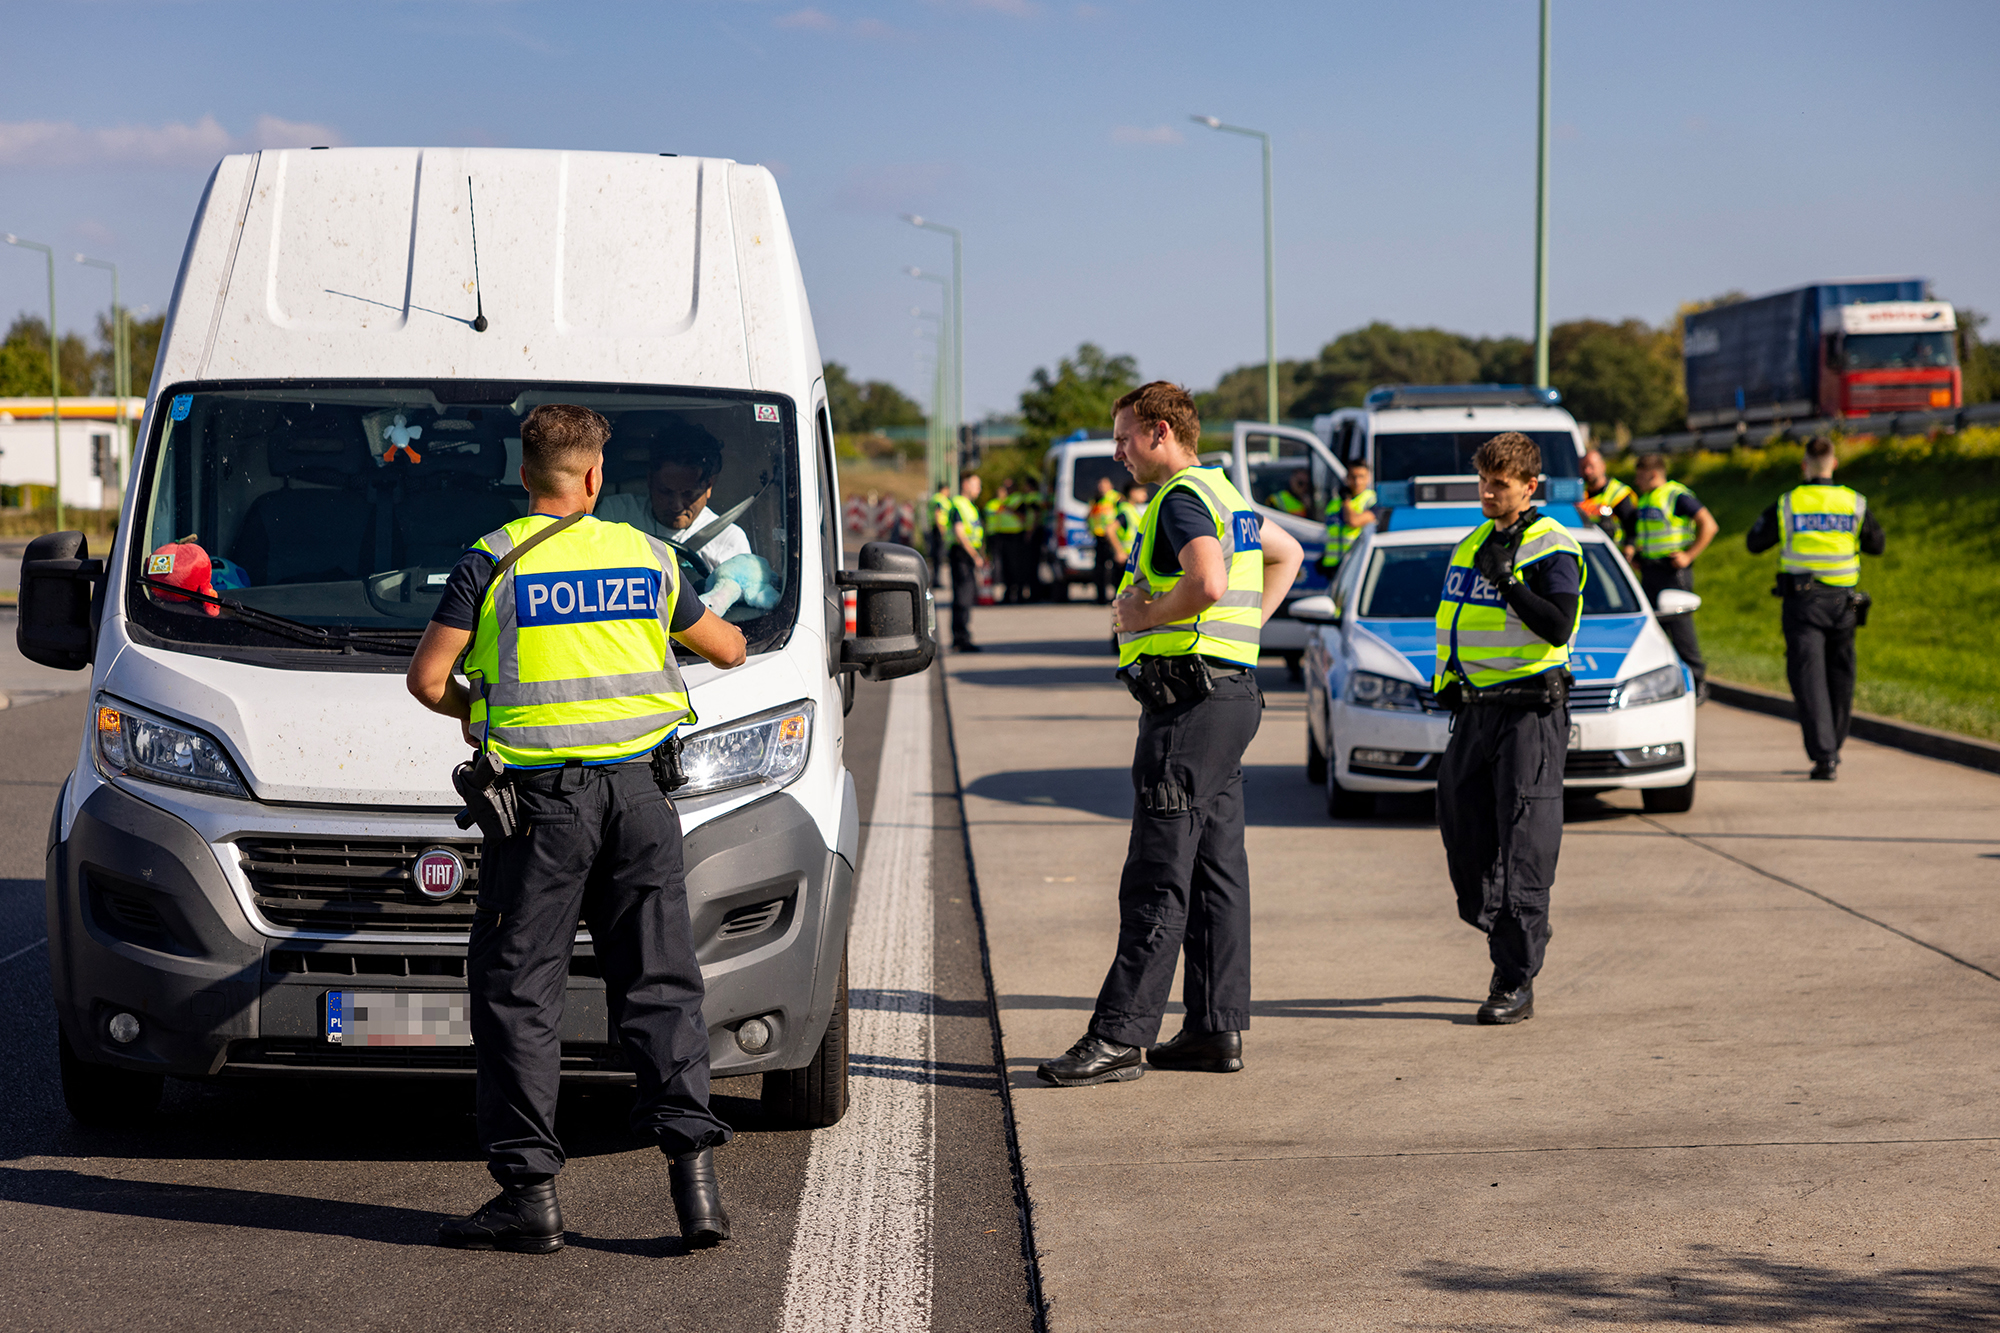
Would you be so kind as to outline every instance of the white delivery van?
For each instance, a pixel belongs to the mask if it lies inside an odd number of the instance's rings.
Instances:
[[[794,1124],[828,1125],[845,1109],[845,944],[858,831],[854,784],[842,761],[842,672],[888,677],[925,669],[935,650],[927,571],[914,551],[878,543],[842,572],[836,477],[820,358],[788,226],[770,172],[724,160],[624,154],[445,149],[328,149],[229,156],[203,196],[178,277],[116,541],[95,560],[78,532],[39,537],[24,559],[19,640],[33,660],[92,672],[90,719],[49,828],[47,900],[63,1084],[72,1112],[87,1120],[144,1112],[164,1078],[469,1073],[472,1053],[462,1023],[466,945],[482,845],[456,825],[451,770],[467,754],[456,724],[419,709],[404,691],[406,662],[463,548],[526,510],[518,479],[520,418],[541,402],[581,402],[611,419],[606,499],[644,516],[651,451],[665,439],[705,438],[722,456],[705,517],[674,538],[685,577],[746,634],[749,662],[731,673],[683,659],[698,719],[684,733],[689,784],[675,795],[685,832],[688,893],[717,1076],[763,1073],[766,1103]],[[565,1076],[627,1079],[587,933],[574,944],[561,1037]],[[341,1040],[356,1000],[435,1015],[404,1042]],[[859,637],[844,637],[842,593],[857,590]],[[737,556],[725,589],[710,542]],[[214,587],[214,602],[177,597],[168,586]]]

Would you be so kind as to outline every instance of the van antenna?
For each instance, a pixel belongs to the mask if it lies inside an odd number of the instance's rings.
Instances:
[[[477,255],[476,218],[473,194],[472,178],[468,175],[468,214],[471,225],[472,251],[476,305],[476,317],[472,324],[474,332],[485,332],[489,326],[489,322],[483,313],[483,294],[479,279]]]

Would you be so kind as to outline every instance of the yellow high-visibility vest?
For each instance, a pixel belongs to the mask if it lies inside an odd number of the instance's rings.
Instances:
[[[1668,481],[1637,498],[1638,518],[1636,529],[1636,542],[1640,558],[1658,559],[1686,549],[1694,543],[1695,522],[1676,513],[1676,501],[1683,495],[1692,496],[1692,492],[1678,481]]]
[[[1569,660],[1569,641],[1553,645],[1527,627],[1494,586],[1474,566],[1474,556],[1496,525],[1488,519],[1457,545],[1446,573],[1442,596],[1435,618],[1437,660],[1432,687],[1439,692],[1461,674],[1474,688],[1489,688],[1566,666]],[[1531,523],[1523,534],[1513,565],[1517,573],[1540,561],[1566,552],[1579,560],[1580,582],[1588,576],[1580,545],[1559,523],[1544,516]],[[1572,640],[1580,623],[1581,599],[1569,633]]]
[[[1372,488],[1366,488],[1352,497],[1336,496],[1328,508],[1328,523],[1325,549],[1321,562],[1323,566],[1331,567],[1339,563],[1361,535],[1362,527],[1348,525],[1345,518],[1345,506],[1350,503],[1358,510],[1372,509],[1377,501],[1377,492]]]
[[[630,526],[586,517],[529,551],[487,589],[463,670],[472,684],[471,731],[511,768],[552,767],[574,760],[595,764],[622,762],[643,755],[696,719],[668,635],[681,585],[677,561],[667,544]],[[500,561],[541,528],[560,520],[533,513],[481,538],[474,546]]]
[[[1841,588],[1858,585],[1860,566],[1860,530],[1866,515],[1866,498],[1846,486],[1818,483],[1801,485],[1780,498],[1779,510],[1782,538],[1780,569],[1785,573],[1811,576],[1820,582]]]
[[[1163,499],[1176,490],[1189,490],[1201,500],[1215,524],[1215,534],[1228,561],[1228,585],[1221,599],[1192,619],[1118,635],[1120,667],[1130,666],[1144,656],[1173,656],[1197,654],[1254,668],[1258,655],[1262,620],[1263,566],[1259,518],[1221,469],[1192,467],[1178,473],[1154,494],[1140,521],[1137,541],[1132,547],[1119,593],[1143,579],[1156,599],[1178,584],[1185,571],[1162,575],[1153,568],[1152,553]]]

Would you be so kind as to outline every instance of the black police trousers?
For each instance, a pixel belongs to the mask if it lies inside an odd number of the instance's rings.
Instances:
[[[1184,999],[1187,1031],[1200,1032],[1241,1031],[1249,1026],[1251,925],[1241,760],[1261,721],[1262,695],[1252,672],[1218,678],[1209,698],[1141,715],[1134,761],[1135,808],[1128,852],[1119,887],[1120,925],[1117,953],[1098,997],[1089,1029],[1102,1038],[1127,1045],[1149,1045],[1159,1034],[1177,962],[1185,948]]]
[[[955,539],[950,545],[948,554],[952,588],[951,630],[953,647],[964,648],[972,643],[972,618],[978,590],[977,569],[974,559]]]
[[[1094,559],[1095,602],[1100,605],[1109,603],[1111,593],[1122,579],[1122,565],[1117,559],[1114,545],[1110,537],[1099,537],[1095,539]]]
[[[1682,662],[1686,664],[1698,685],[1706,679],[1706,664],[1700,649],[1692,613],[1660,617],[1659,623],[1668,636]],[[1638,570],[1644,592],[1656,610],[1660,592],[1669,588],[1693,592],[1692,568],[1676,568],[1667,560],[1640,560]]]
[[[1494,991],[1511,991],[1532,980],[1541,970],[1549,934],[1549,900],[1563,833],[1563,781],[1569,726],[1567,708],[1555,705],[1546,715],[1527,708],[1478,705],[1459,709],[1440,768],[1436,796],[1438,819],[1461,919],[1488,934]]]
[[[471,1027],[477,1068],[476,1124],[492,1175],[503,1184],[521,1183],[560,1172],[565,1160],[554,1126],[560,1075],[560,1024],[577,924],[586,924],[605,985],[611,1031],[639,1080],[631,1126],[673,1156],[729,1141],[733,1132],[709,1110],[710,1050],[702,1010],[704,988],[691,937],[678,815],[656,785],[646,762],[540,771],[516,777],[523,826],[510,839],[486,839],[468,958]]]
[[[1815,584],[1803,591],[1784,598],[1781,620],[1786,647],[1787,675],[1797,708],[1807,755],[1815,762],[1837,759],[1849,731],[1856,674],[1855,634],[1856,614],[1848,589]]]

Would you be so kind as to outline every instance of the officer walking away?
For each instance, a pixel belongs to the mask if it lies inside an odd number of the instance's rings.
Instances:
[[[1832,441],[1819,436],[1808,443],[1803,460],[1804,481],[1763,512],[1746,536],[1752,555],[1780,546],[1780,570],[1774,594],[1783,597],[1781,622],[1786,645],[1787,671],[1815,781],[1835,781],[1841,749],[1849,729],[1856,672],[1854,629],[1865,621],[1869,598],[1859,589],[1860,555],[1881,556],[1886,546],[1886,535],[1861,494],[1831,481],[1837,458]]]
[[[1115,454],[1137,480],[1161,485],[1145,513],[1112,616],[1120,647],[1120,676],[1143,706],[1134,761],[1135,811],[1119,892],[1120,928],[1117,949],[1086,1033],[1066,1054],[1039,1066],[1038,1077],[1057,1086],[1079,1086],[1141,1077],[1142,1048],[1158,1035],[1178,959],[1185,948],[1185,1023],[1179,1035],[1144,1054],[1154,1067],[1219,1072],[1241,1070],[1241,1034],[1250,1021],[1250,884],[1245,850],[1241,758],[1258,727],[1263,699],[1254,675],[1261,626],[1282,602],[1304,556],[1297,542],[1274,523],[1261,521],[1221,469],[1197,466],[1200,423],[1192,397],[1181,386],[1155,381],[1120,397],[1114,407]]]
[[[1540,514],[1530,501],[1543,468],[1539,447],[1525,435],[1509,431],[1484,442],[1474,454],[1485,521],[1457,544],[1448,567],[1436,619],[1436,694],[1455,714],[1436,792],[1439,825],[1461,918],[1487,934],[1493,972],[1478,1023],[1515,1024],[1533,1015],[1532,983],[1542,967],[1549,935],[1549,900],[1562,840],[1563,783],[1568,737],[1569,644],[1580,622],[1585,569],[1580,545],[1560,524]]]
[[[1087,514],[1087,528],[1094,541],[1094,566],[1095,600],[1097,605],[1109,605],[1110,589],[1123,562],[1116,557],[1112,530],[1122,501],[1111,478],[1106,476],[1098,479],[1097,490]]]
[[[1636,493],[1631,486],[1609,475],[1605,459],[1598,449],[1590,448],[1581,459],[1581,470],[1586,489],[1586,497],[1577,507],[1585,518],[1597,526],[1616,543],[1627,548],[1634,543],[1637,518]]]
[[[951,498],[948,553],[952,587],[952,646],[955,651],[976,652],[982,651],[973,641],[971,628],[973,610],[978,594],[978,571],[985,566],[985,533],[978,502],[981,491],[981,479],[975,474],[961,478],[960,495]]]
[[[1643,589],[1657,611],[1659,593],[1667,589],[1694,590],[1692,566],[1720,530],[1716,520],[1689,488],[1677,481],[1668,481],[1666,458],[1656,453],[1640,457],[1635,471],[1636,495],[1635,546],[1627,548],[1628,558],[1634,558]],[[1707,699],[1706,670],[1691,613],[1660,617],[1660,623],[1696,682],[1698,700]]]
[[[709,1108],[710,1054],[683,876],[681,827],[651,758],[694,718],[669,638],[725,669],[745,661],[744,637],[684,588],[671,547],[633,527],[592,517],[604,480],[605,417],[578,405],[547,404],[521,422],[522,474],[532,512],[481,539],[457,564],[408,669],[409,691],[429,709],[459,720],[478,756],[455,777],[486,838],[467,963],[479,1138],[501,1193],[476,1211],[440,1227],[439,1242],[447,1247],[545,1253],[563,1245],[563,1225],[553,1182],[566,1160],[554,1128],[560,1073],[560,1019],[578,921],[586,923],[605,983],[610,1025],[639,1079],[632,1124],[669,1156],[672,1199],[683,1238],[699,1247],[729,1236],[711,1153],[733,1133]],[[618,612],[600,592],[609,571],[624,593]],[[471,693],[452,675],[462,653]]]
[[[948,541],[953,497],[949,485],[942,482],[927,502],[928,518],[927,542],[933,588],[941,588],[945,558],[945,552]]]
[[[1330,581],[1336,577],[1338,568],[1346,553],[1358,540],[1363,530],[1378,521],[1374,510],[1378,495],[1372,487],[1372,471],[1366,463],[1350,464],[1346,483],[1327,509],[1326,545],[1320,563]]]

